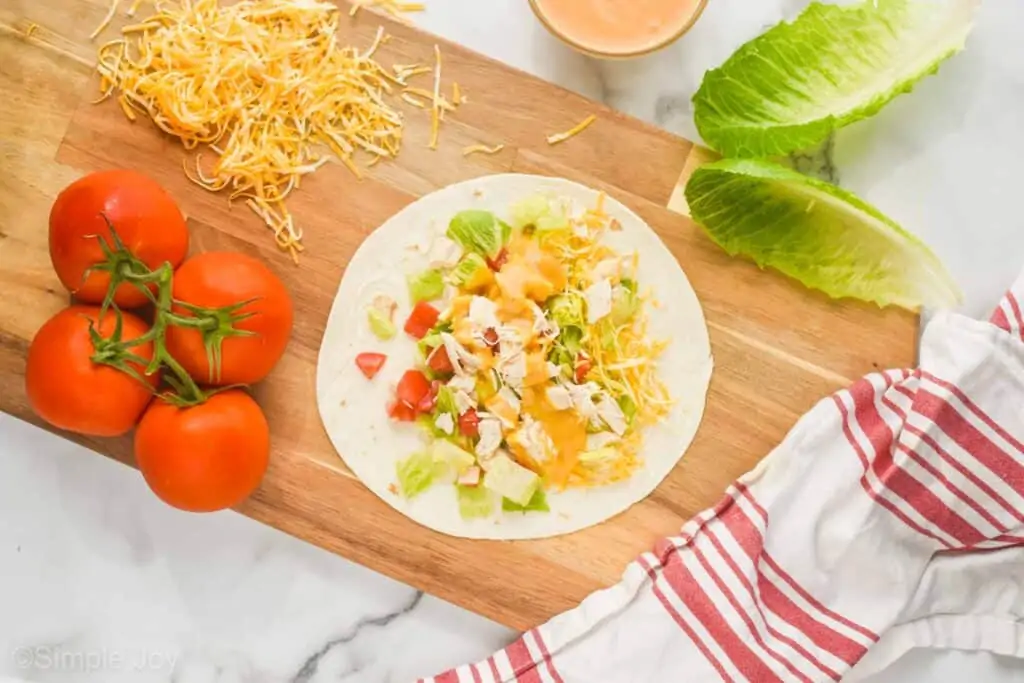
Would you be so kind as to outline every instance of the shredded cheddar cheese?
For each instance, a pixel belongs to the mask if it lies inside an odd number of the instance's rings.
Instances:
[[[94,40],[111,22],[116,13],[121,0],[112,0],[112,1],[107,13],[95,30],[89,36],[90,40]]]
[[[566,132],[549,135],[547,141],[549,145],[557,144],[577,135],[596,121],[596,115],[590,115],[581,122]]]
[[[356,157],[364,152],[375,162],[399,154],[403,129],[403,116],[386,99],[391,96],[425,108],[409,91],[408,77],[433,70],[434,90],[427,94],[432,112],[431,149],[437,146],[441,113],[452,106],[440,96],[441,54],[435,45],[435,68],[411,65],[386,69],[373,58],[376,52],[388,39],[381,27],[367,50],[338,45],[336,34],[340,12],[333,3],[320,0],[246,0],[221,7],[217,0],[181,0],[180,4],[162,3],[155,15],[123,29],[122,37],[102,45],[98,51],[101,101],[114,96],[129,121],[143,114],[197,155],[184,166],[189,180],[210,191],[229,191],[231,200],[241,200],[268,225],[279,246],[297,260],[303,234],[284,204],[303,178],[329,161],[332,153],[358,177],[362,177]],[[103,24],[92,35],[99,35],[116,11],[119,0],[114,1]],[[198,153],[201,144],[210,151],[201,159]],[[390,3],[396,7],[414,7],[408,3]]]
[[[489,155],[493,155],[500,152],[505,148],[504,143],[489,147],[481,144],[467,146],[463,150],[463,156],[468,156],[474,153],[481,153]]]
[[[406,13],[419,12],[426,10],[425,4],[413,2],[401,2],[397,0],[355,0],[349,12],[349,16],[355,16],[361,8],[365,7],[372,8],[380,8],[392,16],[399,17]]]
[[[441,111],[440,98],[441,62],[441,57],[439,48],[435,43],[434,47],[435,57],[434,85],[433,87],[431,115],[431,131],[429,147],[436,150],[438,141]]]

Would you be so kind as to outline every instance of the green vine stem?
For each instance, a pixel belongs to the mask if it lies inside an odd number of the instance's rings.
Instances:
[[[251,316],[237,312],[254,300],[250,300],[220,308],[206,308],[172,300],[174,267],[166,261],[154,271],[129,252],[109,219],[101,213],[108,226],[111,237],[109,242],[101,235],[87,236],[97,239],[104,255],[103,261],[95,265],[87,272],[108,272],[111,280],[100,311],[100,318],[112,307],[117,317],[115,332],[109,339],[104,339],[93,330],[94,362],[110,365],[146,382],[126,360],[145,367],[144,374],[149,378],[164,368],[169,371],[160,374],[173,391],[158,393],[160,398],[179,407],[185,407],[203,403],[212,395],[229,387],[204,391],[166,348],[166,333],[169,326],[194,328],[202,335],[210,367],[211,381],[220,377],[221,357],[221,344],[227,337],[250,336],[252,332],[235,328],[234,324]],[[121,313],[114,301],[115,290],[124,283],[130,284],[144,292],[154,306],[153,325],[143,336],[127,341],[121,341]],[[152,358],[149,362],[129,350],[150,342],[154,345]],[[172,310],[175,302],[192,314],[188,316],[178,315]]]

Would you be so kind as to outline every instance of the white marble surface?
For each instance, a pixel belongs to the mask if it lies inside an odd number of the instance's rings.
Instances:
[[[0,415],[0,678],[36,681],[244,682],[405,681],[487,653],[513,637],[510,631],[232,513],[198,516],[179,513],[156,502],[134,471]],[[877,117],[838,135],[831,167],[842,185],[855,189],[932,243],[965,289],[967,312],[984,313],[1024,261],[1024,231],[1018,215],[1018,169],[1024,146],[1020,112],[1024,106],[1024,5],[1018,0],[986,0],[967,52]],[[419,21],[426,27],[497,58],[688,136],[694,136],[688,102],[705,69],[722,61],[739,43],[806,4],[806,0],[713,0],[701,22],[681,43],[640,61],[600,64],[571,52],[549,36],[534,19],[525,0],[428,0],[429,10]],[[912,653],[875,681],[1021,680],[1023,666],[986,655]]]

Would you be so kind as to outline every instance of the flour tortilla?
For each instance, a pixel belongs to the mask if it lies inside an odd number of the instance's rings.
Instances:
[[[410,310],[405,275],[428,268],[427,249],[436,235],[443,234],[452,216],[463,209],[484,208],[507,220],[511,205],[538,192],[573,200],[578,207],[595,207],[599,192],[567,180],[506,173],[463,182],[425,196],[393,216],[366,239],[347,266],[331,311],[319,355],[317,382],[318,408],[329,437],[344,461],[366,486],[391,506],[426,527],[457,537],[497,539],[541,538],[570,533],[599,523],[622,512],[649,495],[678,462],[693,439],[702,416],[713,363],[702,309],[687,277],[663,243],[642,219],[616,200],[605,197],[604,210],[622,224],[622,231],[608,233],[604,242],[621,253],[639,252],[638,284],[641,288],[652,287],[660,308],[648,306],[651,336],[671,341],[659,361],[659,372],[676,403],[664,421],[643,431],[642,465],[629,480],[598,488],[548,491],[549,513],[502,513],[501,518],[465,520],[460,517],[454,486],[439,483],[410,501],[388,489],[396,482],[396,462],[425,447],[427,438],[418,425],[392,423],[385,408],[402,373],[414,365],[415,342],[400,331],[395,340],[379,341],[368,329],[366,311],[376,294],[387,294],[400,304],[394,319],[400,328]],[[374,381],[367,381],[354,364],[356,354],[373,350],[388,355],[386,364]]]

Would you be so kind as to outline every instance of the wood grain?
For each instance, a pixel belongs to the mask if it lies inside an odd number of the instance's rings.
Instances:
[[[5,170],[0,185],[0,409],[37,424],[26,403],[22,377],[26,348],[36,329],[68,300],[48,264],[45,218],[56,192],[84,171],[115,167],[141,168],[164,184],[187,212],[195,250],[234,249],[261,257],[286,281],[296,301],[296,327],[286,358],[254,393],[269,415],[273,433],[272,465],[260,490],[238,510],[249,516],[511,626],[526,629],[573,605],[591,591],[614,582],[630,559],[704,507],[714,503],[729,482],[753,466],[815,401],[867,370],[913,363],[918,320],[910,314],[824,299],[775,274],[723,254],[686,217],[665,208],[682,169],[700,153],[688,142],[420,31],[363,13],[345,27],[342,42],[366,45],[381,22],[392,36],[381,61],[429,61],[435,42],[442,46],[447,82],[458,81],[471,100],[444,123],[439,151],[427,150],[428,118],[410,106],[403,154],[395,163],[382,163],[362,182],[332,163],[305,182],[289,206],[305,229],[307,250],[298,269],[275,248],[265,228],[247,211],[188,183],[180,172],[185,151],[146,123],[130,124],[114,104],[89,105],[94,85],[88,66],[95,49],[86,36],[105,13],[106,0],[25,0],[12,9],[0,8],[0,129]],[[705,420],[688,455],[651,497],[606,524],[562,538],[524,542],[463,541],[424,530],[392,510],[354,480],[330,446],[318,419],[314,392],[315,360],[331,301],[346,264],[361,240],[386,218],[418,196],[458,180],[506,170],[563,176],[604,189],[641,214],[660,234],[688,274],[705,308],[716,364]],[[554,148],[546,145],[544,134],[566,129],[592,112],[600,120],[582,135]],[[131,465],[130,441],[82,439],[69,435],[94,450]],[[501,155],[462,157],[460,148],[470,143],[506,144]],[[29,39],[23,35],[30,21],[41,25]]]

